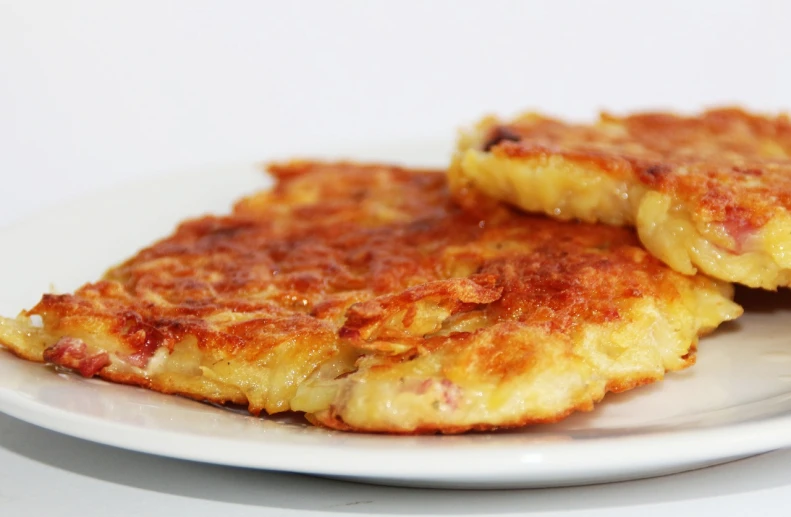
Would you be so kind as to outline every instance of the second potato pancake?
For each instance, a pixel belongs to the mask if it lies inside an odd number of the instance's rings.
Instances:
[[[471,186],[530,211],[541,212],[562,220],[574,219],[635,226],[642,242],[652,253],[678,271],[692,275],[698,270],[720,279],[768,289],[791,285],[791,122],[786,116],[770,117],[756,116],[737,109],[719,109],[688,117],[664,113],[642,113],[621,118],[604,115],[594,125],[573,124],[531,113],[507,122],[488,117],[462,137],[449,177],[455,191]]]

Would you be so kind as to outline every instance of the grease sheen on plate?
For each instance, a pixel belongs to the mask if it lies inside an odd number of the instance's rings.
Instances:
[[[515,432],[443,437],[354,436],[305,426],[299,419],[258,419],[197,403],[97,381],[88,381],[69,375],[54,375],[43,366],[19,361],[7,353],[0,354],[0,409],[14,416],[54,430],[106,444],[168,456],[222,464],[307,473],[400,485],[488,488],[568,485],[629,479],[681,471],[791,445],[791,361],[784,321],[791,315],[791,298],[787,292],[761,295],[744,317],[701,342],[697,365],[688,371],[669,375],[664,383],[627,394],[610,396],[594,413],[574,416],[559,424],[538,426]],[[52,283],[57,291],[67,291],[169,230],[179,219],[205,211],[223,211],[234,198],[266,186],[268,181],[253,167],[230,167],[222,171],[224,183],[216,186],[217,171],[175,176],[119,190],[59,208],[55,219],[52,212],[0,232],[5,242],[21,252],[0,257],[0,279],[5,287],[0,313],[12,314],[18,307],[29,306]],[[146,199],[147,211],[139,211],[140,198]],[[175,189],[182,194],[176,198],[167,194]]]

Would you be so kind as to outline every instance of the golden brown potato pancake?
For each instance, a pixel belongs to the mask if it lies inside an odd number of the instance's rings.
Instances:
[[[449,177],[454,191],[471,186],[532,212],[542,212],[559,219],[636,226],[640,239],[649,251],[679,272],[693,274],[699,270],[716,278],[767,289],[791,285],[791,122],[787,116],[763,117],[732,108],[714,109],[695,116],[682,116],[665,113],[642,113],[621,118],[605,114],[593,125],[573,124],[532,113],[505,122],[489,116],[461,138]]]
[[[270,167],[277,181],[273,189],[241,200],[230,215],[204,217],[183,223],[176,232],[72,294],[44,295],[40,303],[14,320],[0,320],[0,342],[22,357],[72,368],[80,373],[214,402],[246,404],[251,412],[304,411],[312,422],[339,429],[397,433],[440,432],[449,433],[555,421],[576,410],[588,410],[609,391],[620,391],[662,378],[665,372],[692,364],[698,336],[742,312],[730,299],[731,285],[700,276],[688,277],[674,272],[643,250],[630,230],[600,225],[558,222],[521,213],[471,191],[460,199],[465,208],[451,202],[443,173],[386,166],[295,162]]]

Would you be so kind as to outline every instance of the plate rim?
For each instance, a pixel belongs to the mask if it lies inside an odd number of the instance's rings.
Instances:
[[[221,465],[350,478],[369,481],[386,480],[391,484],[407,483],[411,486],[442,486],[449,483],[466,487],[497,488],[551,486],[631,479],[687,470],[707,464],[726,462],[732,459],[766,452],[791,445],[791,410],[770,417],[700,428],[650,431],[636,435],[594,437],[559,443],[546,442],[504,447],[500,450],[465,451],[467,457],[460,460],[451,448],[429,448],[420,452],[427,458],[417,472],[412,458],[401,449],[365,449],[365,455],[347,455],[348,450],[326,452],[326,444],[258,443],[260,456],[240,454],[239,440],[183,434],[164,429],[151,429],[75,412],[27,399],[20,393],[4,386],[0,377],[0,412],[46,429],[93,442],[149,454]],[[128,186],[142,183],[138,181],[122,184],[48,206],[30,216],[0,227],[0,235],[40,224],[51,214],[97,196],[118,195]],[[142,179],[143,183],[173,181],[200,173],[200,169]],[[236,164],[214,166],[210,170],[250,169],[253,164]],[[677,452],[663,456],[653,451],[658,443]],[[583,482],[569,482],[580,469],[586,470]],[[0,350],[0,364],[6,360],[19,360],[4,350]],[[378,435],[376,440],[383,444],[402,438]],[[172,446],[176,441],[191,444],[192,449]],[[323,461],[317,461],[314,452],[324,453]],[[420,437],[427,442],[445,437]],[[211,441],[219,448],[205,447]],[[339,433],[348,439],[349,433]]]
[[[304,474],[412,481],[472,481],[490,478],[504,485],[515,483],[520,486],[561,486],[556,483],[582,470],[586,477],[602,481],[614,478],[617,473],[626,479],[638,479],[643,471],[685,471],[674,466],[721,463],[786,447],[791,443],[791,413],[729,425],[671,431],[652,431],[636,435],[595,437],[556,443],[547,442],[501,445],[497,451],[487,447],[464,449],[461,459],[455,447],[424,447],[419,450],[425,461],[417,473],[412,457],[401,448],[386,447],[405,437],[326,431],[328,435],[343,437],[343,442],[375,441],[376,447],[366,447],[363,455],[347,454],[354,443],[347,443],[342,447],[328,447],[327,443],[310,444],[276,441],[272,443],[216,437],[191,435],[164,429],[149,428],[78,413],[25,398],[20,392],[0,386],[0,412],[37,426],[91,442],[154,455],[221,465]],[[414,436],[426,445],[449,436]],[[658,445],[678,452],[662,457],[653,452]],[[3,350],[0,361],[24,361]],[[196,407],[216,408],[192,400]],[[487,433],[466,436],[480,438],[483,443]],[[258,454],[250,455],[250,446],[254,443]],[[248,418],[228,411],[230,418]],[[144,390],[134,386],[121,386],[131,390]],[[682,463],[678,461],[679,451],[684,451]],[[157,398],[171,396],[152,392]],[[468,475],[473,466],[475,475]],[[100,384],[111,384],[99,379]]]

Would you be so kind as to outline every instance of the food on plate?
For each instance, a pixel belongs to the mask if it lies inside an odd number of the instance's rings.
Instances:
[[[371,164],[292,162],[269,167],[277,182],[272,189],[240,200],[229,215],[207,216],[182,223],[175,232],[71,294],[48,294],[17,318],[0,320],[0,342],[21,357],[75,370],[79,373],[213,402],[245,404],[253,414],[303,410],[311,422],[336,429],[393,433],[460,432],[556,421],[576,410],[589,410],[609,391],[621,391],[662,379],[665,373],[693,364],[698,336],[741,314],[727,282],[676,273],[644,250],[631,229],[575,222],[561,222],[524,213],[469,189],[451,201],[444,172]]]
[[[507,122],[488,116],[460,138],[449,176],[454,192],[472,187],[532,212],[541,212],[558,219],[635,226],[645,248],[676,270],[689,275],[699,271],[720,279],[768,289],[791,285],[791,121],[787,116],[765,117],[730,108],[708,110],[694,117],[664,113],[641,113],[619,118],[604,113],[595,124],[573,124],[530,112]]]

